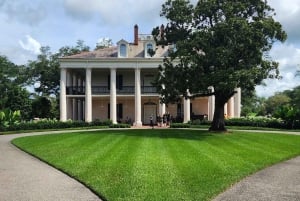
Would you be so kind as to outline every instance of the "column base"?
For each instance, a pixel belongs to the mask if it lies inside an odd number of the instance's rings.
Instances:
[[[143,125],[141,121],[136,121],[138,122],[134,122],[133,125],[133,126],[138,127],[142,127]]]

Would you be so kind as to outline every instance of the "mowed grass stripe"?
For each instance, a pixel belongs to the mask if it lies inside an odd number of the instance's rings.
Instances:
[[[211,158],[201,150],[206,148],[201,142],[193,140],[187,140],[177,139],[171,141],[169,145],[169,152],[172,159],[177,170],[178,177],[184,186],[184,190],[187,191],[182,195],[186,195],[179,200],[205,200],[210,192],[206,190],[209,189],[210,183],[214,178],[207,178],[208,174],[209,175],[213,176],[212,172],[216,172],[220,170],[220,169]],[[197,149],[194,148],[196,145]]]
[[[109,199],[116,195],[115,189],[118,189],[118,199],[123,199],[125,192],[129,191],[131,188],[128,184],[129,171],[132,167],[132,161],[136,154],[137,145],[136,141],[129,138],[127,138],[123,135],[112,135],[113,138],[118,139],[118,142],[111,146],[104,155],[100,154],[94,153],[96,157],[92,164],[94,169],[95,170],[91,171],[96,173],[92,175],[91,173],[87,172],[84,174],[89,174],[91,177],[91,184],[92,188],[98,192],[101,191],[101,195],[107,199]]]
[[[235,132],[231,134],[212,134],[206,131],[176,130],[169,129],[155,130],[127,130],[92,132],[77,134],[68,134],[52,136],[46,136],[18,139],[14,142],[42,158],[55,166],[58,164],[65,171],[82,181],[108,200],[209,200],[235,182],[257,170],[280,161],[300,154],[300,136],[295,136],[268,134],[251,134]]]

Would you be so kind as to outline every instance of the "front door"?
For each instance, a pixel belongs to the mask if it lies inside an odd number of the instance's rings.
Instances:
[[[153,119],[153,123],[156,123],[157,109],[157,105],[154,103],[148,102],[150,103],[145,103],[144,106],[144,119],[143,123],[147,125],[151,124],[150,123],[150,118],[152,115]]]

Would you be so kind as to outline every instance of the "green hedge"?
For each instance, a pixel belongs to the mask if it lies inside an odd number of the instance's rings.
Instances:
[[[226,119],[225,121],[225,125],[228,126],[255,127],[275,128],[282,129],[300,129],[300,120],[292,122],[290,121],[284,121],[280,119],[263,117],[243,117],[239,118],[234,118]],[[210,125],[211,123],[210,121],[204,120],[201,121],[197,119],[190,122],[188,123],[191,125]]]
[[[225,120],[225,125],[228,126],[242,126],[261,127],[273,128],[284,129],[300,129],[300,121],[288,122],[290,121],[284,121],[280,119],[273,118],[259,117],[244,117],[242,118],[233,118]]]
[[[52,120],[46,119],[48,120],[42,120],[27,122],[23,122],[7,126],[0,126],[0,131],[10,131],[27,130],[31,130],[50,129],[56,129],[73,128],[88,127],[101,126],[105,126],[109,127],[112,123],[111,120],[107,120],[102,122],[100,121],[95,121],[88,123],[89,122],[77,121],[69,121],[63,122],[56,120]]]
[[[182,123],[171,123],[170,128],[190,128],[190,124]]]
[[[112,124],[108,126],[111,128],[129,128],[132,126],[129,124]]]

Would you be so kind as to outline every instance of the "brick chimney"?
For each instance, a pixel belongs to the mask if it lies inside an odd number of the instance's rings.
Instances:
[[[138,26],[137,23],[134,27],[134,45],[138,45]]]
[[[165,29],[163,23],[160,28],[160,38],[163,39],[164,39],[164,35]]]

